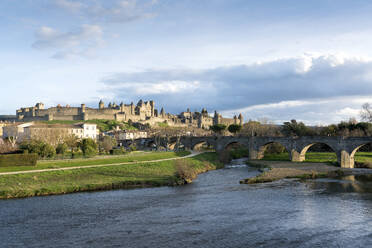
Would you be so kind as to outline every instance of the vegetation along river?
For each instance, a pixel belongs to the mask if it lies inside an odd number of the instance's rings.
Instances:
[[[369,247],[372,243],[372,178],[367,176],[352,176],[336,179],[319,179],[302,182],[292,179],[282,180],[270,183],[247,185],[238,183],[241,179],[257,175],[257,169],[244,166],[242,161],[236,161],[224,169],[209,172],[201,175],[191,184],[183,186],[122,190],[5,200],[0,201],[0,247]]]

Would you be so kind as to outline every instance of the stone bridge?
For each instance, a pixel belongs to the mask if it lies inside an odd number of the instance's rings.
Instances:
[[[169,149],[177,149],[182,146],[186,149],[190,150],[194,150],[197,146],[205,143],[213,147],[217,152],[221,152],[227,148],[230,144],[240,144],[246,146],[249,150],[249,159],[262,159],[267,145],[274,143],[278,143],[284,146],[288,152],[292,162],[301,162],[305,160],[305,154],[310,147],[315,144],[327,144],[336,154],[339,165],[344,168],[354,168],[354,156],[358,149],[364,145],[372,143],[372,137],[350,137],[346,138],[337,136],[315,136],[293,137],[259,137],[237,136],[212,136],[198,137],[187,136],[183,137],[162,138],[157,143]],[[142,145],[149,147],[149,144],[154,144],[155,142],[154,138],[141,139]]]

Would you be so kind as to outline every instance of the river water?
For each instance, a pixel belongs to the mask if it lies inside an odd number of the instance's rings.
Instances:
[[[239,160],[235,165],[231,165],[224,169],[201,174],[192,184],[184,186],[111,191],[75,194],[0,201],[0,247],[372,247],[372,178],[359,176],[336,179],[321,179],[302,182],[294,180],[283,180],[271,183],[252,185],[240,185],[238,180],[259,174],[256,169],[240,165]]]

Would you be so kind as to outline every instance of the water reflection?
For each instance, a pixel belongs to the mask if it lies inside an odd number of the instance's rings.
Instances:
[[[312,180],[308,180],[306,183],[310,188],[314,189],[321,189],[326,193],[330,194],[335,193],[354,193],[352,192],[359,193],[372,193],[372,175],[349,175],[345,176],[336,178],[328,178]]]

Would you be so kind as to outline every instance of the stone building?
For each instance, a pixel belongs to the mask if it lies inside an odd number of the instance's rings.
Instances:
[[[29,139],[38,139],[46,141],[51,144],[58,143],[70,135],[74,135],[78,138],[88,138],[97,139],[99,132],[96,124],[87,123],[83,123],[71,125],[54,124],[52,125],[39,123],[29,122],[27,123],[16,123],[3,127],[3,138],[11,137],[15,138],[19,142]]]
[[[213,119],[213,123],[214,125],[219,124],[223,124],[227,126],[231,125],[232,124],[243,125],[243,118],[242,114],[239,114],[238,118],[236,115],[232,118],[225,118],[220,114],[216,111],[215,111]]]
[[[165,123],[170,126],[187,127],[194,127],[208,129],[212,125],[221,123],[226,125],[233,124],[243,124],[243,120],[242,116],[231,118],[224,118],[216,112],[213,118],[210,116],[205,108],[200,112],[191,112],[188,108],[188,110],[177,115],[166,113],[163,107],[159,112],[155,107],[154,101],[146,101],[140,100],[136,105],[132,103],[128,104],[121,103],[118,105],[115,103],[109,103],[106,107],[102,99],[98,104],[98,108],[91,108],[87,107],[82,103],[80,107],[62,106],[60,105],[46,109],[43,103],[37,103],[34,107],[22,108],[17,110],[14,119],[25,122],[32,121],[70,120],[83,120],[81,121],[97,119],[112,120],[128,122],[129,121],[144,124],[154,125],[158,123]]]
[[[135,139],[146,138],[148,137],[148,133],[145,131],[134,130],[132,131],[121,131],[117,133],[117,140],[121,141],[124,140],[131,140]]]

